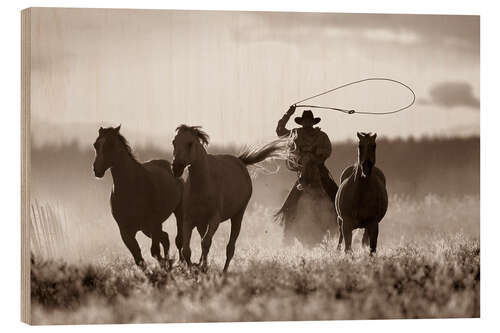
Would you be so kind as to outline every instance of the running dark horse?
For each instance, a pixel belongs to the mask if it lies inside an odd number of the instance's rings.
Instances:
[[[370,254],[376,251],[379,228],[379,224],[387,211],[388,201],[385,176],[381,170],[375,166],[376,134],[372,135],[368,133],[357,133],[359,141],[358,154],[358,159],[357,163],[345,169],[341,176],[341,184],[337,193],[335,203],[338,216],[339,232],[340,230],[338,249],[340,249],[343,237],[345,245],[345,252],[351,251],[352,230],[359,228],[365,228],[362,241],[363,246],[370,245]]]
[[[120,126],[113,128],[100,128],[98,136],[94,144],[96,155],[93,165],[94,175],[99,178],[103,177],[107,169],[111,169],[113,181],[113,188],[111,194],[111,206],[112,214],[119,227],[121,238],[133,256],[135,263],[139,266],[144,267],[144,260],[135,236],[138,231],[142,231],[145,235],[152,239],[151,254],[162,266],[169,262],[169,235],[162,230],[162,223],[174,212],[177,222],[177,235],[175,241],[181,260],[182,232],[182,194],[183,186],[182,181],[173,176],[170,163],[165,160],[153,160],[143,163],[136,160],[127,141],[119,132]],[[160,243],[163,245],[164,257],[161,256]]]
[[[198,126],[181,125],[177,129],[177,133],[173,141],[174,151],[173,172],[176,177],[180,177],[184,169],[189,165],[189,174],[185,186],[183,202],[184,209],[183,240],[182,254],[187,264],[191,265],[190,241],[193,228],[196,227],[201,237],[202,256],[199,262],[202,268],[207,268],[207,256],[215,233],[220,223],[226,220],[231,219],[231,229],[229,241],[226,250],[226,260],[223,271],[227,271],[235,250],[235,244],[239,234],[244,213],[252,193],[252,183],[247,166],[257,163],[269,158],[281,156],[280,152],[284,149],[280,145],[284,140],[276,140],[257,150],[248,150],[237,156],[208,154],[205,147],[208,143],[209,136]]]

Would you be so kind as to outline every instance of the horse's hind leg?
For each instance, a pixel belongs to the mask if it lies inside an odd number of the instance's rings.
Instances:
[[[365,228],[364,231],[362,239],[362,246],[364,247],[368,247],[370,244],[370,240],[368,230],[368,228]]]
[[[337,216],[337,222],[339,230],[339,235],[337,249],[339,251],[341,250],[341,246],[343,239],[343,226],[342,228],[343,223],[341,218],[339,217],[341,216]]]
[[[157,260],[161,267],[165,267],[165,260],[161,255],[160,242],[163,246],[165,255],[168,256],[169,244],[168,235],[162,229],[161,223],[157,223],[156,221],[152,221],[150,227],[144,232],[146,235],[151,237],[152,242],[150,250],[152,257]],[[166,240],[165,237],[165,233],[166,235]],[[150,236],[149,234],[150,231]]]
[[[379,227],[377,222],[373,222],[375,223],[372,223],[367,227],[369,239],[370,247],[370,254],[372,254],[376,252],[377,242],[379,230]]]
[[[157,260],[161,267],[165,267],[165,259],[161,256],[161,252],[160,243],[164,249],[165,257],[168,257],[169,241],[168,234],[163,231],[160,226],[159,231],[157,227],[152,231],[150,227],[141,231],[152,240],[151,246],[150,250],[151,256]]]
[[[231,229],[230,238],[228,244],[226,248],[226,261],[224,267],[223,272],[227,272],[227,270],[234,254],[235,248],[235,244],[238,237],[241,229],[241,225],[243,217],[246,208],[246,204],[245,207],[236,215],[231,218]]]

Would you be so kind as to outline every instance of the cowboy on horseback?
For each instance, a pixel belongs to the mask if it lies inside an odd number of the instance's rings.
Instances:
[[[332,149],[330,140],[327,134],[319,128],[313,126],[320,122],[321,118],[314,116],[311,110],[304,110],[302,116],[294,119],[297,124],[301,125],[301,127],[290,130],[285,127],[296,108],[293,104],[278,122],[276,132],[279,137],[290,137],[294,146],[292,153],[292,158],[296,163],[296,167],[292,167],[291,169],[298,172],[299,178],[296,185],[298,190],[302,190],[306,186],[311,184],[315,179],[319,179],[324,190],[333,202],[338,188],[324,163],[331,154]],[[315,166],[317,168],[309,167],[309,165]]]
[[[283,223],[285,227],[285,240],[288,241],[294,237],[291,226],[294,222],[297,215],[297,207],[300,198],[305,189],[319,189],[319,191],[327,194],[328,200],[334,209],[335,196],[339,187],[332,178],[325,164],[326,159],[331,155],[332,148],[328,135],[319,128],[313,126],[319,123],[321,119],[313,115],[312,111],[308,110],[303,111],[302,116],[294,119],[301,127],[289,130],[285,127],[287,123],[296,110],[296,106],[292,105],[279,121],[276,130],[277,135],[282,138],[289,138],[290,142],[290,155],[287,165],[290,170],[296,171],[298,175],[298,179],[289,193],[282,207],[275,216],[279,222]],[[299,239],[301,234],[296,234]]]

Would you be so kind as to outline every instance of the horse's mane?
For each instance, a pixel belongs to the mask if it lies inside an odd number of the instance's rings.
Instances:
[[[125,137],[119,133],[117,133],[117,136],[120,142],[123,146],[128,154],[133,160],[137,161],[136,157],[135,156],[129,143]]]
[[[209,135],[204,131],[203,131],[201,126],[189,126],[184,124],[180,124],[176,129],[176,132],[179,133],[185,132],[189,132],[197,137],[204,146],[208,145],[209,141]]]

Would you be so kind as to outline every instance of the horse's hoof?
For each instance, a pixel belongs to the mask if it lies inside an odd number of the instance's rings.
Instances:
[[[207,271],[208,267],[207,262],[203,261],[201,261],[198,265],[198,266],[200,270],[201,271],[205,273]]]
[[[183,266],[184,263],[185,265],[185,262],[183,261],[176,260],[178,261],[172,260],[172,263],[171,268],[175,268],[178,267]]]
[[[161,267],[164,271],[169,272],[173,267],[174,266],[170,263],[166,263],[161,266]]]
[[[137,262],[136,261],[137,268],[138,266],[141,270],[145,270],[147,267],[147,266],[144,260],[141,261]]]
[[[147,277],[149,277],[153,275],[153,270],[149,267],[145,267],[141,269],[142,271],[146,276]]]
[[[188,270],[191,270],[193,265],[190,261],[185,261],[181,263],[178,264]]]

